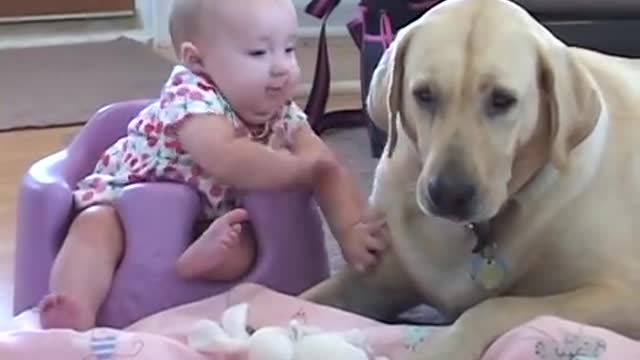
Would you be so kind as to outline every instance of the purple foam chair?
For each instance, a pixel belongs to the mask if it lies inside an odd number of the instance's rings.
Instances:
[[[143,317],[171,307],[197,300],[223,292],[236,284],[231,282],[184,281],[176,276],[175,264],[178,257],[192,239],[193,227],[200,207],[199,198],[191,188],[175,183],[131,184],[116,205],[126,234],[126,252],[114,278],[112,289],[98,315],[98,326],[122,328]],[[127,125],[151,100],[138,100],[112,104],[103,108],[95,114],[68,147],[37,162],[29,169],[22,182],[18,207],[15,277],[14,314],[18,314],[36,305],[48,291],[48,279],[53,260],[64,238],[74,212],[71,191],[76,182],[91,171],[104,149],[126,133]],[[242,280],[259,283],[285,293],[296,294],[329,276],[329,268],[320,216],[309,192],[301,191],[261,191],[244,195],[244,203],[258,239],[258,256],[252,271]]]

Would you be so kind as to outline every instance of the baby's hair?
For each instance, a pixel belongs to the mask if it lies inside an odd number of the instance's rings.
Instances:
[[[204,22],[214,22],[222,20],[219,16],[219,9],[233,0],[173,0],[169,17],[169,31],[172,43],[175,53],[179,56],[183,42],[191,42],[196,44],[202,39],[199,39],[201,28]],[[286,3],[295,12],[294,6],[292,0],[277,0],[279,4]],[[266,0],[261,0],[261,3],[275,4],[276,1],[267,2]]]
[[[169,31],[173,46],[176,53],[179,57],[181,45],[186,42],[196,42],[194,38],[197,34],[199,29],[201,19],[200,18],[203,4],[203,0],[173,0],[173,2],[169,18]]]

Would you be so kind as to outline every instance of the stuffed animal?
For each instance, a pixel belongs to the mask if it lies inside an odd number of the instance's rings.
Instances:
[[[374,357],[367,353],[363,334],[357,330],[345,332],[326,332],[321,329],[307,326],[296,320],[292,320],[288,327],[263,327],[250,334],[247,329],[248,305],[244,303],[230,308],[223,313],[220,323],[209,320],[201,320],[196,323],[188,339],[188,345],[195,350],[203,353],[224,354],[233,354],[244,353],[247,360],[388,360],[383,357]]]

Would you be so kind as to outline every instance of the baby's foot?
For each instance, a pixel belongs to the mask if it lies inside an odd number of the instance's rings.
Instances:
[[[235,209],[215,220],[209,227],[182,255],[178,260],[177,267],[179,275],[185,278],[206,277],[211,280],[230,280],[241,275],[237,273],[247,269],[240,269],[238,265],[245,262],[241,260],[251,254],[245,254],[250,251],[244,246],[240,246],[247,239],[241,239],[242,223],[248,220],[248,213],[243,209]],[[215,271],[219,275],[207,276]]]
[[[40,318],[41,325],[43,329],[56,328],[72,329],[79,331],[88,330],[94,326],[95,319],[91,312],[80,303],[64,295],[54,294],[49,294],[43,298],[39,306]]]

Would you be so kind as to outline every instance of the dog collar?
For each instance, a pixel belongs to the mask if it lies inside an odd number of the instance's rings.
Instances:
[[[470,223],[464,226],[474,235],[475,244],[472,250],[472,254],[483,254],[487,249],[497,247],[493,238],[495,231],[492,231],[494,227],[499,226],[510,218],[517,207],[517,201],[514,199],[509,199],[502,207],[495,216],[485,221],[476,223]]]
[[[490,221],[486,221],[481,223],[473,223],[466,226],[475,238],[475,244],[468,265],[468,272],[471,280],[480,285],[484,291],[494,291],[502,285],[506,276],[507,268],[504,262],[496,255],[497,243],[490,238]]]
[[[468,229],[474,234],[475,240],[475,244],[471,252],[474,254],[482,253],[487,247],[491,243],[489,234],[490,230],[490,220],[484,222],[478,223],[471,223],[466,225],[467,229]]]
[[[507,273],[507,265],[503,259],[497,255],[497,249],[498,245],[493,238],[494,233],[491,227],[503,221],[506,221],[516,205],[515,200],[508,200],[504,207],[499,211],[497,215],[487,221],[467,224],[466,227],[474,237],[475,242],[469,262],[469,272],[470,278],[480,285],[486,291],[493,291],[500,287],[503,283]]]

